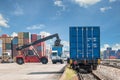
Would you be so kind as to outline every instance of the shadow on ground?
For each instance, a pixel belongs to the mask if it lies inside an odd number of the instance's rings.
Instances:
[[[64,72],[30,72],[32,73],[28,73],[28,75],[32,75],[39,74],[62,74]]]

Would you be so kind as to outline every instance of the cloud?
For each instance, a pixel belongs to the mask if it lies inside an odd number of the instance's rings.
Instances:
[[[10,35],[13,37],[15,37],[19,35],[15,32],[14,32]]]
[[[65,51],[69,51],[69,42],[67,41],[61,41],[61,44],[63,44],[63,47]]]
[[[74,2],[77,4],[78,4],[82,7],[83,7],[87,8],[88,6],[93,5],[101,1],[102,0],[71,0]]]
[[[120,44],[118,43],[115,44],[111,46],[108,44],[104,44],[102,48],[101,47],[101,51],[103,51],[107,49],[109,47],[110,47],[114,50],[116,50],[120,49]]]
[[[99,9],[101,10],[99,11],[104,12],[108,10],[113,8],[110,6],[108,7],[103,7]]]
[[[116,2],[118,0],[109,0],[109,2]]]
[[[61,0],[55,0],[54,3],[55,6],[62,7],[63,10],[65,10],[65,6]]]
[[[9,28],[11,26],[8,25],[8,21],[4,18],[2,14],[0,14],[0,26],[2,27]]]
[[[16,16],[23,15],[24,14],[23,9],[19,6],[21,5],[16,4],[15,7],[15,11],[12,13],[15,14]]]
[[[120,44],[116,43],[118,44],[113,45],[112,48],[113,50],[117,50],[120,49]]]
[[[41,35],[43,35],[45,37],[51,35],[51,33],[45,31],[41,31],[40,34]]]
[[[63,9],[57,10],[57,11],[56,15],[59,16],[63,13],[62,12],[66,10],[66,6],[64,5],[62,0],[55,0],[54,3],[55,6],[62,8]]]
[[[101,51],[103,51],[107,49],[107,48],[111,46],[108,44],[104,44],[102,48],[101,47]]]
[[[43,24],[36,24],[38,25],[33,25],[29,27],[25,28],[28,30],[35,30],[42,29],[46,26]]]
[[[65,44],[63,45],[69,47],[69,42],[67,41],[62,41],[62,44]]]

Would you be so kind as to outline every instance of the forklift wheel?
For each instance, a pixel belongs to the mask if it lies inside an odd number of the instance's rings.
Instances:
[[[24,62],[22,58],[18,58],[16,62],[17,64],[22,65]]]
[[[42,64],[47,64],[48,63],[48,59],[44,57],[42,58],[41,59]]]
[[[60,63],[63,64],[64,62],[65,61],[61,60]]]

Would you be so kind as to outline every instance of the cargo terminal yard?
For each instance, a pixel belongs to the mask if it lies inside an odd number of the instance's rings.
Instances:
[[[0,0],[0,80],[120,80],[120,22],[120,0]]]
[[[98,27],[92,27],[88,26],[90,27],[71,27],[69,28],[70,32],[70,52],[66,54],[67,55],[69,54],[70,56],[66,56],[66,59],[62,59],[62,54],[66,55],[65,54],[62,48],[63,48],[64,44],[59,43],[61,42],[59,34],[53,34],[45,37],[42,35],[35,34],[31,34],[28,32],[20,32],[19,31],[18,36],[12,37],[6,34],[1,35],[1,38],[0,36],[2,46],[1,49],[2,52],[0,62],[0,72],[1,70],[0,76],[1,74],[0,80],[4,80],[8,79],[13,80],[43,80],[41,79],[48,80],[69,80],[67,79],[77,80],[118,80],[120,79],[119,75],[120,71],[120,62],[118,58],[120,57],[114,55],[118,54],[119,56],[119,50],[115,52],[109,47],[104,51],[103,52],[102,59],[100,59],[100,48],[99,44],[100,34],[99,36],[100,28]],[[55,38],[56,39],[50,49],[46,48],[47,43],[44,41]],[[81,52],[83,52],[81,54],[75,51],[77,49]],[[94,56],[95,59],[90,60],[92,59],[90,58]],[[96,50],[94,51],[91,54],[91,50]],[[88,37],[84,36],[88,34]],[[84,52],[90,52],[86,54]],[[92,39],[93,37],[93,42],[91,41]],[[80,43],[78,44],[76,46],[76,43]],[[46,55],[47,51],[49,53]],[[87,39],[87,43],[85,42]],[[96,56],[96,52],[98,53]],[[109,73],[108,75],[108,71],[110,71]],[[115,74],[114,76],[111,74]],[[93,47],[91,45],[92,43]],[[83,45],[78,45],[81,44]],[[88,45],[90,46],[85,46]]]

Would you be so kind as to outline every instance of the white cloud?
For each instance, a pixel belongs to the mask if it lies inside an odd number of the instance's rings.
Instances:
[[[13,13],[18,16],[21,15],[23,15],[24,14],[23,9],[19,6],[21,5],[16,4],[15,7],[15,11]]]
[[[9,28],[11,26],[8,25],[8,21],[4,18],[2,14],[0,14],[0,26],[2,27]]]
[[[113,50],[117,50],[120,49],[120,44],[116,43],[118,44],[113,45],[112,48]]]
[[[41,35],[43,35],[45,37],[51,35],[51,33],[45,31],[41,31],[40,34]]]
[[[118,0],[109,0],[109,2],[116,2]]]
[[[58,10],[57,9],[56,15],[59,16],[63,13],[62,12],[66,10],[66,6],[64,5],[62,0],[54,0],[54,5],[58,7],[63,8]]]
[[[99,11],[104,12],[108,10],[113,8],[110,6],[108,7],[103,7],[99,9],[101,10]]]
[[[43,24],[36,24],[38,25],[33,25],[29,27],[25,28],[28,30],[33,30],[42,29],[46,26]]]
[[[55,7],[56,6],[64,8],[62,9],[65,10],[65,6],[61,0],[55,0],[54,3]]]
[[[107,48],[111,46],[108,44],[104,44],[102,48],[101,47],[101,51],[103,51],[107,49]]]
[[[15,32],[14,32],[10,35],[13,37],[15,37],[19,35]]]
[[[61,41],[61,44],[63,44],[63,47],[65,51],[69,51],[69,42],[67,41]]]
[[[120,49],[120,44],[117,43],[111,46],[108,44],[104,44],[102,48],[101,47],[101,51],[103,51],[107,49],[109,47],[110,47],[114,50],[116,50]]]
[[[65,44],[63,45],[69,47],[69,42],[67,41],[62,41],[62,44]]]
[[[71,0],[74,2],[77,4],[78,4],[82,7],[83,7],[87,8],[88,6],[93,5],[101,1],[102,0]]]

